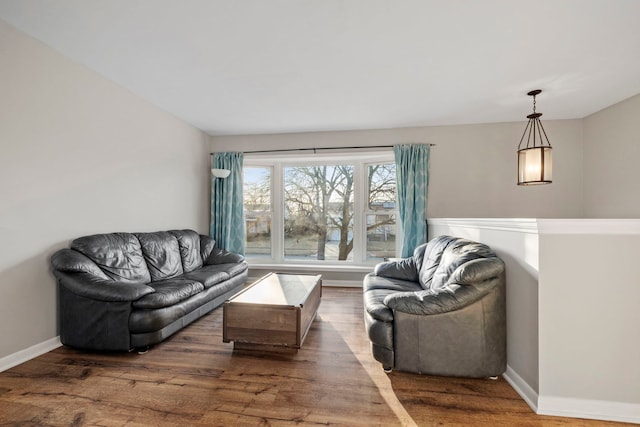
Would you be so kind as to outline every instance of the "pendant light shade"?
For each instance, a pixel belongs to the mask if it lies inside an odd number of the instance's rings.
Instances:
[[[533,90],[527,94],[533,97],[533,113],[527,116],[529,120],[526,126],[518,147],[518,185],[527,185],[548,184],[552,182],[552,148],[550,144],[545,131],[540,120],[542,113],[536,113],[536,95],[540,94],[542,90]],[[526,135],[526,145],[522,146],[525,140]]]

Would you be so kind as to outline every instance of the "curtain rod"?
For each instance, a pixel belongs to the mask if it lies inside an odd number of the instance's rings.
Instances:
[[[268,153],[281,152],[309,151],[314,151],[314,155],[318,151],[329,150],[352,149],[382,148],[393,148],[395,145],[378,145],[374,146],[357,146],[335,147],[304,148],[281,149],[263,150],[243,151],[244,154]],[[426,144],[432,146],[436,146],[436,144]],[[216,153],[210,153],[211,156]]]

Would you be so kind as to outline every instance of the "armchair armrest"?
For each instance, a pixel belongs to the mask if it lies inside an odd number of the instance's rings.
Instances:
[[[481,299],[486,295],[490,293],[493,288],[498,285],[500,279],[494,279],[489,281],[483,282],[481,287],[473,285],[453,285],[446,288],[437,293],[431,290],[420,291],[416,292],[400,292],[391,294],[384,298],[384,304],[393,310],[416,315],[429,315],[445,313],[461,309]]]
[[[411,256],[410,258],[406,258],[396,261],[390,261],[377,264],[374,270],[374,275],[390,278],[418,282],[418,274],[415,261]]]
[[[231,263],[241,263],[246,259],[242,255],[230,252],[220,248],[214,247],[209,255],[205,261],[205,265],[211,265]]]
[[[146,285],[126,282],[116,281],[101,278],[85,272],[74,272],[54,271],[55,276],[58,278],[60,284],[73,293],[88,299],[107,302],[130,302],[138,299],[145,295],[155,292],[154,289]]]
[[[502,275],[505,269],[505,263],[499,258],[494,257],[490,258],[482,258],[473,260],[465,263],[457,268],[451,275],[448,281],[450,283],[469,285],[482,282]]]

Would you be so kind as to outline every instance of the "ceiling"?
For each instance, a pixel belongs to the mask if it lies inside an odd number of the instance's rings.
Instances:
[[[640,0],[629,0],[140,0],[0,0],[0,18],[161,108],[212,135],[269,133],[388,128],[514,121],[523,121],[532,108],[528,90],[540,88],[544,91],[537,99],[537,111],[544,113],[543,120],[581,118],[640,92]]]

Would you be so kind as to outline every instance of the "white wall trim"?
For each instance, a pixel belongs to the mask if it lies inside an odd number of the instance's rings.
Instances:
[[[50,351],[62,346],[59,335],[58,336],[48,340],[4,357],[0,359],[0,372],[4,371],[35,358]]]
[[[640,404],[595,400],[579,399],[551,396],[540,396],[538,400],[538,414],[545,415],[613,421],[633,423],[640,423]]]
[[[587,234],[634,235],[640,234],[640,219],[537,219],[539,234]]]
[[[539,398],[538,393],[521,377],[508,365],[503,376],[505,379],[512,387],[525,401],[530,407],[533,411],[537,413]]]
[[[535,218],[428,218],[427,222],[429,226],[442,226],[457,227],[479,229],[484,229],[536,234],[538,231],[538,225]]]

